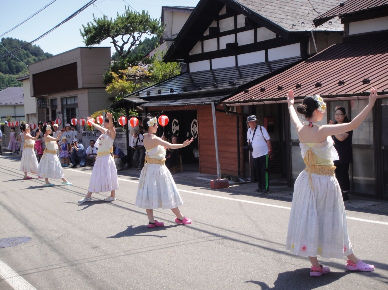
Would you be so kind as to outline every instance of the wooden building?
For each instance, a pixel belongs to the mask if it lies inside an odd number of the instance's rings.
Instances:
[[[335,107],[339,105],[345,107],[349,117],[353,118],[366,106],[370,88],[375,87],[378,91],[379,98],[374,108],[370,114],[353,134],[353,163],[351,167],[351,183],[352,191],[357,194],[384,199],[388,199],[388,77],[387,71],[388,61],[388,40],[386,36],[388,31],[388,1],[365,1],[349,0],[342,3],[313,20],[318,26],[339,16],[345,27],[345,35],[342,43],[336,44],[279,74],[250,87],[245,92],[241,92],[227,99],[223,103],[229,107],[238,108],[246,108],[254,106],[259,112],[265,112],[272,107],[276,106],[282,110],[279,120],[283,125],[283,134],[285,138],[285,159],[284,166],[290,187],[304,166],[300,153],[298,136],[295,129],[289,121],[285,96],[288,89],[292,88],[300,102],[306,95],[320,94],[328,104],[327,118],[323,123],[333,120]]]
[[[313,25],[313,19],[336,5],[337,1],[315,1],[309,0],[287,1],[201,0],[192,13],[166,54],[165,61],[178,61],[186,63],[188,72],[130,95],[128,100],[134,97],[148,101],[141,106],[150,112],[158,113],[162,111],[171,118],[169,126],[163,130],[177,134],[177,127],[182,140],[190,136],[198,137],[187,151],[186,160],[190,161],[190,153],[196,146],[199,151],[199,172],[216,174],[215,152],[211,108],[212,103],[217,105],[216,119],[217,123],[219,151],[222,173],[249,176],[248,157],[242,150],[246,134],[246,116],[253,112],[251,108],[224,106],[220,105],[222,101],[240,92],[246,91],[249,87],[289,68],[330,45],[342,41],[343,27],[338,18],[317,27]],[[277,124],[270,136],[280,149],[283,136]],[[281,113],[276,106],[269,111],[267,117],[275,118]],[[279,153],[277,163],[281,164],[283,156]]]

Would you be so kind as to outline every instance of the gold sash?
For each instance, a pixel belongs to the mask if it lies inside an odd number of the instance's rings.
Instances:
[[[97,157],[102,156],[111,155],[109,154],[113,153],[113,146],[112,148],[111,146],[110,151],[103,151],[101,152],[97,151]]]
[[[30,145],[24,144],[23,149],[28,148],[34,149],[34,145]]]
[[[306,154],[303,160],[306,165],[305,171],[308,172],[310,184],[313,190],[314,190],[311,174],[323,175],[327,175],[327,176],[331,175],[335,175],[335,172],[336,166],[332,165],[318,165],[317,166],[314,152],[310,149],[306,152]]]
[[[154,164],[164,165],[166,160],[165,158],[163,159],[159,159],[151,158],[147,156],[145,158],[145,163]]]
[[[49,150],[46,148],[45,147],[43,154],[43,156],[47,153],[56,155],[57,153],[57,151],[55,150]]]

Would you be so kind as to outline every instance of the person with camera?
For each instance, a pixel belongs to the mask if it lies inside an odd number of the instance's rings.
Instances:
[[[133,131],[131,146],[134,150],[134,153],[133,158],[137,165],[139,171],[143,168],[144,164],[145,156],[145,148],[143,144],[143,138],[144,140],[143,134],[141,134],[136,130]]]
[[[247,137],[248,146],[245,146],[244,149],[249,150],[251,154],[253,163],[254,171],[256,176],[258,180],[258,189],[255,191],[264,194],[269,194],[269,171],[268,173],[269,156],[272,152],[272,148],[269,135],[265,127],[257,125],[257,119],[255,115],[250,115],[247,119],[248,128]]]
[[[85,167],[86,165],[86,152],[83,145],[78,143],[78,141],[77,140],[73,140],[75,141],[71,143],[71,156],[72,168],[76,168],[78,161],[80,165],[80,167]]]

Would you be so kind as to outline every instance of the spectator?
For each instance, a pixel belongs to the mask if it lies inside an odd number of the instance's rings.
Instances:
[[[86,149],[87,159],[87,163],[91,165],[91,166],[95,166],[94,165],[97,155],[97,147],[95,147],[95,142],[94,140],[90,140],[90,146]]]
[[[124,154],[122,150],[119,147],[118,148],[114,142],[113,147],[113,155],[116,166],[116,167],[118,171],[123,169],[126,163],[128,163],[128,156]]]
[[[73,125],[71,125],[72,139],[73,137],[72,141],[76,141],[77,140],[78,142],[78,133],[75,129],[75,126]]]
[[[59,146],[59,156],[61,163],[62,167],[68,167],[69,165],[69,151],[70,147],[68,142],[65,136],[63,136],[62,139],[62,141]],[[55,138],[57,138],[56,136]],[[58,134],[57,135],[58,137]]]
[[[85,167],[86,161],[86,152],[83,145],[75,141],[76,142],[72,142],[71,151],[71,156],[72,168],[76,168],[76,167],[79,161],[80,167]]]
[[[73,131],[70,130],[70,124],[66,124],[65,127],[65,132],[63,132],[62,136],[65,136],[68,141],[70,142],[74,142],[74,135]]]
[[[133,131],[131,146],[134,150],[134,154],[133,158],[138,169],[139,172],[143,167],[144,165],[145,153],[145,148],[143,144],[143,135],[141,134],[136,130]]]
[[[17,143],[15,128],[13,127],[11,127],[10,137],[10,141],[8,146],[8,150],[10,150],[12,155],[16,150],[16,141]]]
[[[52,126],[53,130],[53,137],[56,138],[57,138],[58,135],[60,131],[58,129],[58,124],[55,124]]]
[[[180,149],[167,149],[166,160],[166,165],[168,169],[170,169],[180,163]],[[174,144],[178,144],[178,137],[175,135],[173,135],[172,138],[171,143]]]
[[[269,194],[269,175],[268,168],[269,154],[271,154],[272,150],[270,139],[270,137],[267,131],[263,126],[257,125],[257,120],[255,115],[252,115],[247,118],[247,123],[249,127],[247,134],[247,142],[251,145],[251,149],[253,162],[255,174],[258,179],[258,188],[256,191],[265,194]]]

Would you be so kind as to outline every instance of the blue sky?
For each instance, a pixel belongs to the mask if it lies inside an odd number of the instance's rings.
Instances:
[[[81,46],[85,46],[79,31],[83,26],[81,25],[93,20],[93,14],[97,17],[103,17],[103,14],[114,19],[117,13],[122,14],[128,4],[135,10],[139,11],[144,10],[148,11],[152,18],[160,19],[162,6],[190,6],[195,7],[200,0],[102,0],[98,0],[95,4],[90,6],[85,10],[34,44],[38,45],[45,51],[55,55]],[[10,37],[19,39],[30,42],[41,35],[55,26],[86,4],[90,0],[57,0],[54,3],[25,23],[3,37]],[[12,28],[39,10],[52,0],[0,0],[0,35]],[[98,46],[112,46],[107,40],[102,43]]]

